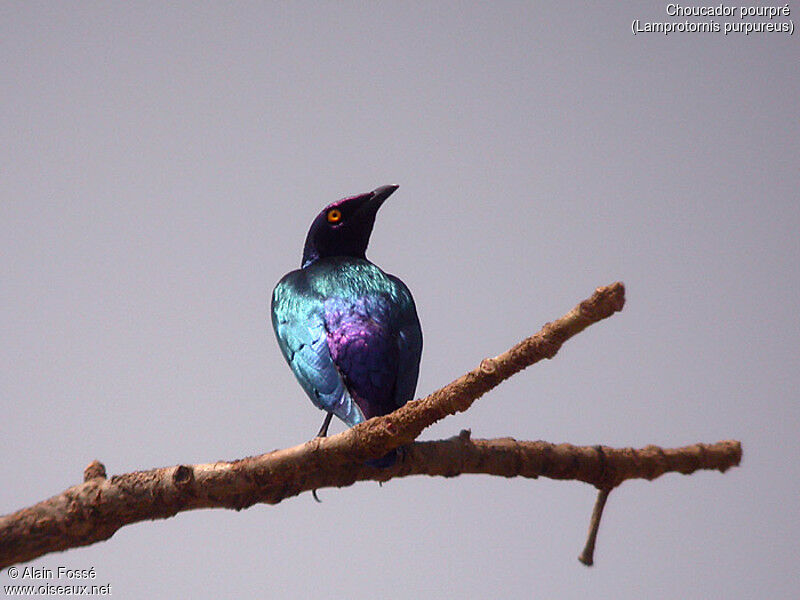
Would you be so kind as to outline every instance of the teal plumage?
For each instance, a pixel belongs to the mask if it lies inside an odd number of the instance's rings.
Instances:
[[[314,405],[328,413],[319,435],[325,435],[331,415],[335,415],[350,427],[376,415],[387,414],[413,398],[417,382],[422,346],[422,335],[412,295],[404,283],[367,260],[365,254],[377,210],[383,202],[398,187],[386,186],[369,193],[342,200],[327,206],[312,223],[306,242],[301,269],[288,273],[277,285],[272,296],[272,321],[281,351],[302,387]]]

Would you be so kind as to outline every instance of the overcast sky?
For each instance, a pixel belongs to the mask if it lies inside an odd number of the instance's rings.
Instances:
[[[592,570],[578,563],[595,494],[586,484],[476,476],[442,479],[415,478],[320,491],[321,505],[306,494],[274,506],[183,513],[173,519],[124,527],[108,542],[41,558],[31,566],[90,568],[117,598],[237,597],[356,598],[797,598],[800,549],[800,344],[800,168],[800,53],[797,33],[632,33],[632,21],[677,23],[661,2],[82,3],[0,2],[0,513],[14,512],[80,481],[85,464],[99,458],[111,474],[161,466],[238,458],[304,442],[317,431],[323,415],[308,402],[281,356],[267,316],[271,289],[284,273],[299,266],[307,226],[322,207],[333,200],[392,182],[401,186],[379,213],[368,257],[404,280],[415,297],[426,340],[417,395],[424,396],[568,311],[597,287],[621,279],[628,289],[626,309],[568,342],[559,355],[516,376],[463,413],[426,430],[422,439],[437,439],[470,427],[475,436],[623,446],[674,446],[733,438],[744,442],[744,463],[724,475],[712,472],[625,483],[609,499]],[[792,14],[772,21],[797,24],[800,7],[791,1]]]

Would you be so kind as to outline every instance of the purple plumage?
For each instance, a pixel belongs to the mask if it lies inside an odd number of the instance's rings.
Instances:
[[[329,300],[325,303],[325,320],[328,333],[327,342],[332,360],[343,377],[347,388],[366,419],[395,410],[395,386],[398,352],[395,332],[385,324],[389,308],[387,299],[362,297],[353,302],[348,302],[341,299]]]
[[[332,414],[350,426],[354,426],[369,418],[390,413],[413,398],[418,376],[422,344],[422,333],[411,293],[400,279],[384,272],[365,258],[365,253],[377,210],[398,186],[384,186],[369,193],[351,197],[328,205],[316,218],[309,229],[300,268],[285,275],[274,289],[272,301],[272,322],[283,354],[304,390],[314,404],[327,413],[318,435],[326,436]],[[368,463],[376,466],[390,466],[397,454],[393,451],[383,457]]]

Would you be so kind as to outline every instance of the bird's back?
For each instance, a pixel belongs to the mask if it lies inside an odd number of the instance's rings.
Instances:
[[[276,285],[272,302],[272,319],[281,349],[300,383],[316,406],[335,414],[351,426],[370,417],[388,413],[412,399],[415,392],[422,346],[422,335],[413,299],[407,287],[397,278],[387,274],[365,259],[337,257],[320,260],[302,269],[289,273]]]

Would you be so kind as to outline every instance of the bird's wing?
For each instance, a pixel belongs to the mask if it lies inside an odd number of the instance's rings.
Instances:
[[[395,307],[391,299],[384,293],[365,292],[360,295],[337,296],[326,300],[324,314],[332,360],[343,377],[346,387],[366,418],[394,411],[394,393],[399,365],[394,317]]]
[[[395,407],[399,407],[412,400],[416,389],[423,343],[422,333],[413,298],[409,290],[401,280],[392,275],[388,275],[396,287],[398,312],[397,317],[397,333],[398,355],[397,378],[394,394]]]
[[[364,420],[363,414],[352,399],[337,368],[332,359],[329,349],[322,302],[309,288],[301,271],[294,271],[282,279],[275,288],[272,299],[272,321],[280,348],[301,386],[315,405],[321,409],[333,413],[348,424],[353,425]]]

